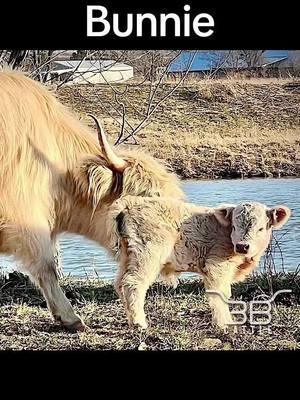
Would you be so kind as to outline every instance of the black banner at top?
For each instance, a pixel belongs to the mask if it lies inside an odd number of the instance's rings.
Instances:
[[[138,5],[129,0],[122,2],[102,0],[86,0],[66,2],[52,0],[51,2],[26,2],[18,3],[12,2],[1,7],[0,44],[1,49],[23,48],[42,49],[73,48],[80,49],[236,49],[298,49],[299,36],[298,32],[299,16],[296,5],[281,3],[279,7],[274,3],[263,10],[261,2],[223,2],[217,5],[214,1],[197,1],[191,0],[171,2],[161,1],[157,4],[150,2],[139,2]]]

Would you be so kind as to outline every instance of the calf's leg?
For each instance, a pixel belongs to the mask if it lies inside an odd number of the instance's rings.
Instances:
[[[227,302],[231,296],[231,287],[236,269],[236,266],[228,263],[229,262],[217,262],[215,261],[206,263],[204,279],[204,284],[206,291],[212,291],[212,293],[207,293],[212,313],[212,317],[213,323],[222,328],[233,323],[229,307]]]
[[[147,290],[156,279],[160,271],[160,266],[158,254],[147,252],[148,256],[147,258],[129,251],[120,266],[120,270],[118,276],[115,286],[124,304],[128,319],[129,325],[132,327],[136,326],[145,329],[147,328],[146,316],[144,310],[144,304]]]

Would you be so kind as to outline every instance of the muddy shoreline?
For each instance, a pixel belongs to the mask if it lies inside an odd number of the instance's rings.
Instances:
[[[279,180],[284,178],[300,178],[300,167],[292,171],[290,169],[286,171],[277,171],[269,172],[271,171],[252,172],[254,171],[243,172],[243,173],[238,170],[222,170],[210,171],[209,173],[194,171],[187,171],[181,168],[176,166],[177,162],[176,160],[168,163],[175,166],[170,168],[171,171],[175,173],[182,180],[205,180],[203,181],[212,180],[227,180],[250,179],[262,179],[275,178]]]

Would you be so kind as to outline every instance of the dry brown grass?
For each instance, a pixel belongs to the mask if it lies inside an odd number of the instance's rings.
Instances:
[[[157,158],[165,159],[178,174],[185,178],[205,178],[250,177],[285,176],[298,176],[300,171],[300,149],[299,145],[300,129],[272,130],[260,130],[256,127],[241,126],[237,128],[227,129],[223,127],[218,130],[209,127],[200,133],[185,133],[183,141],[177,140],[175,134],[167,134],[162,137],[153,133],[151,137],[147,134],[142,145]],[[152,140],[156,136],[158,140]]]
[[[211,326],[211,315],[202,284],[196,281],[182,282],[176,290],[168,290],[161,285],[154,285],[149,291],[146,303],[146,310],[150,324],[149,330],[142,332],[131,331],[128,327],[125,312],[111,284],[95,280],[63,280],[63,287],[74,306],[90,327],[90,331],[86,333],[72,334],[53,322],[40,293],[25,280],[17,276],[9,279],[0,276],[0,350],[137,350],[289,350],[300,349],[300,305],[299,274],[284,274],[273,277],[272,287],[274,291],[281,289],[292,289],[293,293],[279,296],[272,311],[272,321],[270,325],[255,330],[247,323],[241,331],[227,334]],[[263,274],[233,288],[234,299],[252,300],[265,293],[270,298],[269,280]]]
[[[166,160],[177,173],[186,178],[204,178],[254,176],[300,176],[300,83],[294,80],[266,79],[238,80],[228,79],[213,81],[209,80],[193,83],[188,82],[177,90],[165,103],[160,106],[149,124],[136,137],[140,146],[159,158]],[[113,119],[117,117],[116,111],[111,111],[110,106],[115,100],[110,88],[104,85],[93,86],[69,87],[61,90],[58,95],[85,119],[88,112],[94,112],[101,118],[106,130],[115,139],[119,131],[119,124]],[[128,120],[134,127],[141,119],[145,108],[149,86],[145,85],[140,86],[130,85],[125,102]],[[171,84],[167,83],[158,92],[158,98],[171,88]]]

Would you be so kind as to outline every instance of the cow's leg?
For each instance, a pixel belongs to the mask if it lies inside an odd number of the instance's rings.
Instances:
[[[76,315],[69,301],[63,292],[59,284],[58,279],[55,260],[41,260],[30,269],[30,273],[29,275],[35,284],[39,286],[46,300],[49,309],[55,320],[59,322],[67,328],[74,331],[81,331],[85,330],[85,326],[80,317]]]
[[[157,253],[152,255],[154,256],[148,254],[147,261],[141,257],[140,258],[134,254],[129,254],[126,265],[121,265],[120,273],[118,281],[118,286],[121,293],[121,298],[124,302],[126,311],[128,317],[129,325],[133,327],[136,326],[145,329],[147,328],[147,324],[144,309],[144,304],[147,290],[153,282],[154,283],[160,272],[160,265],[158,261]]]
[[[223,328],[227,325],[229,325],[233,322],[229,307],[227,302],[231,296],[231,283],[233,283],[236,266],[225,262],[216,263],[216,262],[206,263],[205,274],[203,277],[205,289],[209,291],[216,292],[218,293],[207,293],[209,301],[210,306],[212,311],[212,318],[214,323],[221,328]]]
[[[61,254],[60,245],[58,240],[54,241],[53,240],[54,250],[54,256],[56,267],[57,274],[59,279],[63,278],[63,273],[61,259]]]
[[[63,325],[71,330],[84,330],[85,326],[80,317],[76,315],[70,303],[59,285],[57,273],[57,267],[55,259],[55,242],[50,239],[50,233],[40,233],[27,231],[14,237],[14,243],[18,243],[18,246],[15,250],[15,254],[23,263],[24,272],[28,274],[31,279],[41,290],[46,300],[47,305],[55,320],[59,321]]]

